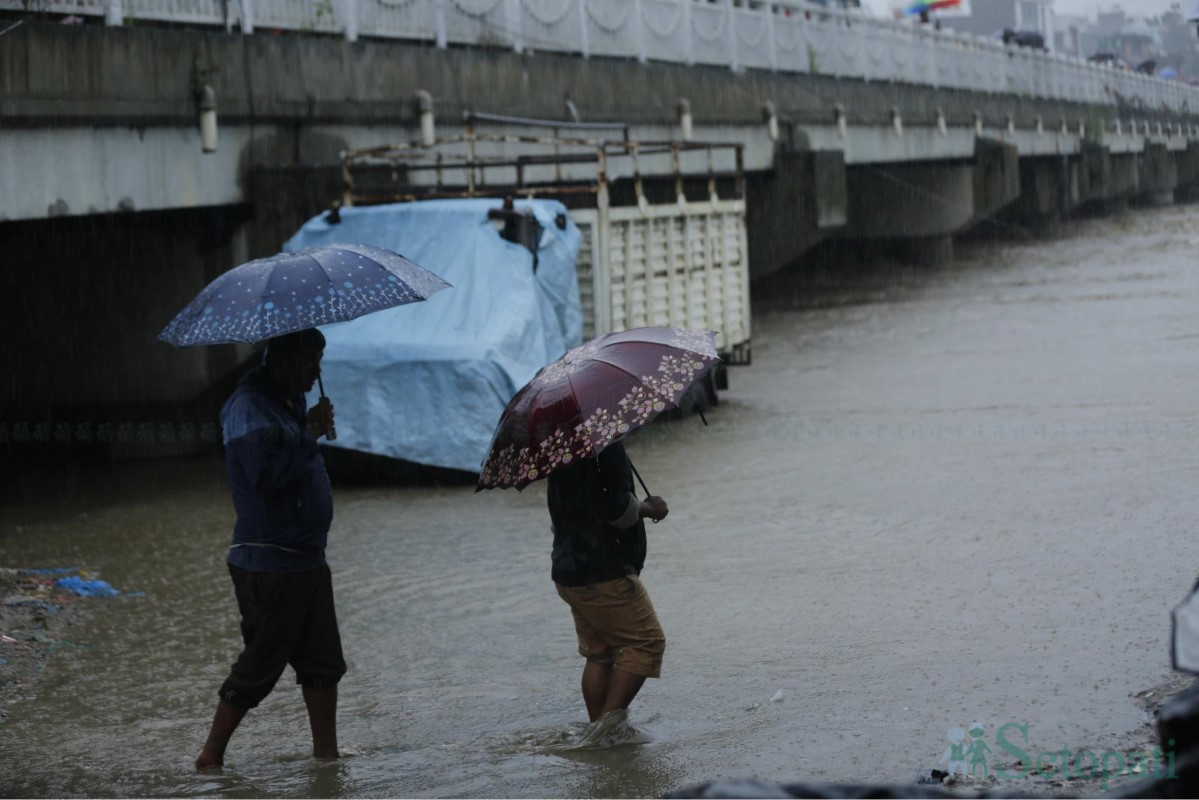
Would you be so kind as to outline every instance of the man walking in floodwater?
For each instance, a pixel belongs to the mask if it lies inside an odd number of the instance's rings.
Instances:
[[[221,687],[211,730],[196,763],[197,768],[222,766],[229,739],[249,709],[254,708],[270,693],[288,664],[294,668],[308,711],[315,758],[337,758],[336,716],[337,684],[346,670],[333,601],[331,576],[324,552],[333,512],[330,483],[316,440],[333,426],[333,408],[326,397],[306,411],[304,396],[318,378],[325,341],[319,330],[308,329],[269,340],[262,366],[250,370],[222,408],[221,419],[229,479],[237,518],[227,559],[239,608],[244,648]]]
[[[654,495],[641,502],[634,494],[632,467],[620,442],[609,445],[595,458],[583,458],[548,475],[547,500],[553,528],[552,576],[560,596],[571,607],[580,653],[586,660],[582,676],[582,692],[592,723],[613,712],[624,713],[648,677],[659,677],[666,640],[649,597],[639,578],[646,556],[645,517],[658,522],[669,514],[665,499]]]

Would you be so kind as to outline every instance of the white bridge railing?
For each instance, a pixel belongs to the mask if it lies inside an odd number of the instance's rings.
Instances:
[[[1033,49],[1009,47],[991,39],[815,6],[802,0],[0,0],[0,10],[101,16],[112,26],[141,20],[217,26],[252,34],[258,28],[336,34],[352,41],[362,37],[432,41],[442,48],[452,44],[658,61],[863,79],[1115,106],[1122,100],[1146,111],[1199,112],[1199,88]]]

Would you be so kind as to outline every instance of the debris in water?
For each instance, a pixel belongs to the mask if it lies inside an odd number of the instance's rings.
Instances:
[[[775,703],[783,702],[784,698],[784,692],[780,689],[771,697],[770,702]]]
[[[56,583],[60,586],[71,591],[80,596],[116,596],[121,592],[103,580],[85,580],[77,576],[57,579]]]

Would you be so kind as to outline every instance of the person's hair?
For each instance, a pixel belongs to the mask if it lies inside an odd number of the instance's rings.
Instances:
[[[271,363],[273,358],[281,356],[292,356],[323,351],[326,339],[321,332],[314,328],[309,328],[269,339],[264,355],[264,363]]]

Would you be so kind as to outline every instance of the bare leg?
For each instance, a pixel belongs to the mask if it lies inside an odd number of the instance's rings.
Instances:
[[[646,677],[619,669],[612,669],[605,700],[600,715],[601,716],[617,709],[627,709],[645,682]]]
[[[585,663],[582,678],[582,692],[588,711],[590,721],[594,722],[601,717],[608,696],[610,679],[613,670],[611,664],[600,663],[589,659]]]
[[[223,766],[223,759],[227,745],[232,735],[246,714],[246,710],[228,703],[222,699],[218,703],[209,735],[195,763],[197,769]]]
[[[339,758],[336,729],[337,687],[320,689],[303,687],[303,696],[307,707],[313,742],[313,756],[317,758],[335,759]]]

